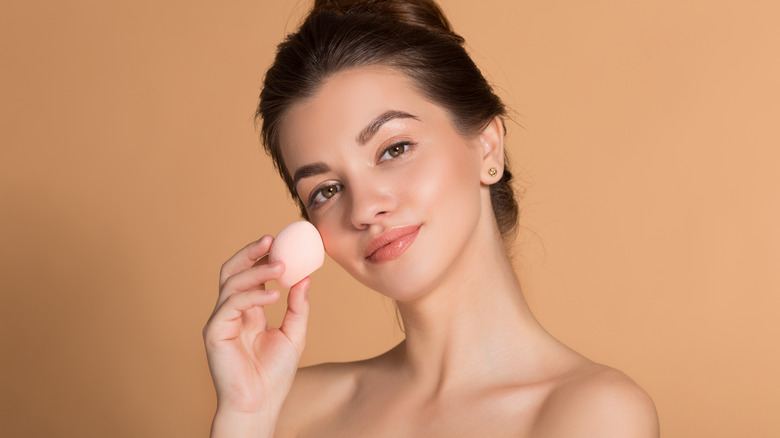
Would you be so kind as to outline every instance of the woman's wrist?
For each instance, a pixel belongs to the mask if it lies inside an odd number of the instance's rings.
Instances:
[[[254,413],[244,412],[222,409],[217,409],[212,425],[210,438],[237,438],[250,437],[254,438],[263,437],[272,437],[277,419],[278,412],[260,412]]]

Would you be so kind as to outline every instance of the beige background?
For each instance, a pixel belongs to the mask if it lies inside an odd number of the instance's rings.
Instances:
[[[215,401],[200,333],[216,299],[218,267],[241,246],[296,219],[296,211],[258,143],[252,119],[261,80],[277,44],[309,4],[303,1],[60,1],[6,0],[0,1],[0,189],[1,385],[0,435],[11,437],[138,437],[207,436]],[[780,115],[780,9],[775,1],[578,1],[448,0],[441,3],[473,55],[514,112],[507,144],[525,193],[516,261],[532,310],[553,334],[594,360],[623,369],[651,394],[658,407],[664,437],[780,437],[780,348],[780,137],[777,120]],[[364,358],[383,351],[401,339],[390,302],[359,286],[331,262],[314,275],[309,343],[303,364]],[[282,305],[268,310],[278,322]]]

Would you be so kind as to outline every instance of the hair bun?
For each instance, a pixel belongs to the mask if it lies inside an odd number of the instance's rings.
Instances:
[[[421,27],[445,36],[462,45],[464,40],[461,36],[455,33],[446,17],[438,5],[432,0],[315,0],[312,13],[326,10],[341,14],[363,14],[376,15],[410,25]]]

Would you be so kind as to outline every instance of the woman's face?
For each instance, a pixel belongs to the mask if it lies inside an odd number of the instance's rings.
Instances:
[[[461,254],[467,251],[485,206],[484,197],[489,196],[488,187],[481,184],[484,150],[480,137],[465,138],[458,133],[444,110],[421,96],[402,73],[387,67],[362,67],[342,72],[328,79],[313,97],[293,106],[283,122],[281,133],[282,154],[288,170],[295,180],[294,188],[306,207],[310,220],[320,230],[327,253],[360,282],[395,299],[407,301],[436,286]]]

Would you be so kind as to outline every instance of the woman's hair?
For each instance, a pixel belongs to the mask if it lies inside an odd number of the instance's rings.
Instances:
[[[464,136],[479,134],[497,116],[506,116],[506,109],[462,46],[464,39],[453,32],[441,9],[431,0],[315,0],[314,7],[296,33],[291,34],[279,45],[274,63],[267,71],[255,119],[262,119],[261,133],[264,147],[300,208],[303,217],[308,219],[304,204],[294,190],[292,178],[285,166],[279,142],[280,127],[291,106],[315,94],[327,79],[338,73],[352,68],[380,65],[394,68],[408,76],[418,91],[428,99],[444,108],[457,130]],[[518,208],[511,182],[512,176],[506,159],[502,178],[490,187],[491,202],[500,231],[506,243],[514,233],[518,217]]]

